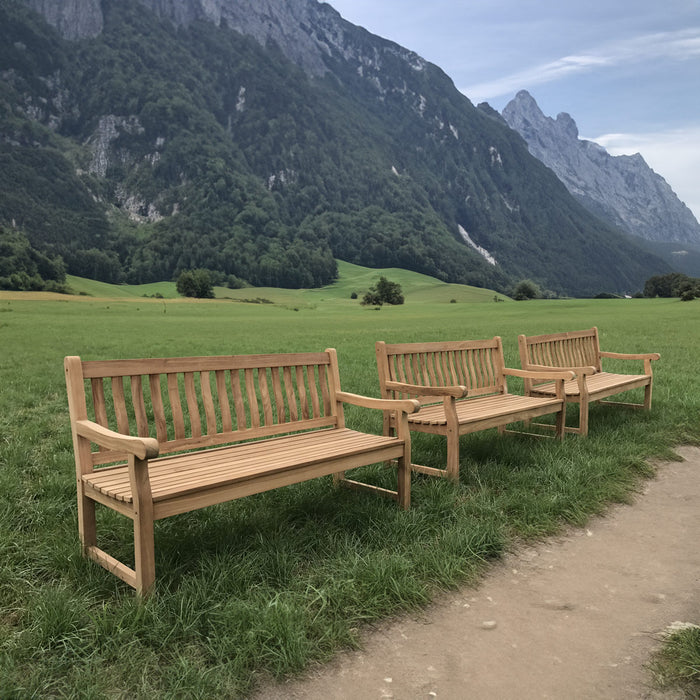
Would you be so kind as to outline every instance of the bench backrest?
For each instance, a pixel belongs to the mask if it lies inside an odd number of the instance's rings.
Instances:
[[[83,361],[78,357],[66,357],[65,364],[71,421],[89,419],[122,434],[158,438],[160,454],[324,427],[342,427],[344,423],[342,404],[335,401],[335,392],[340,390],[336,350],[329,349],[322,353],[309,353],[92,361]],[[93,466],[123,459],[123,455],[107,450],[92,453]]]
[[[391,381],[435,387],[463,385],[469,390],[467,396],[478,396],[508,392],[503,372],[504,362],[501,338],[497,336],[487,340],[389,344],[379,340],[376,344],[376,353],[381,391],[384,398],[417,398],[422,404],[435,403],[441,400],[431,396],[394,391],[387,388],[386,382]]]
[[[522,369],[528,369],[533,365],[543,365],[553,367],[581,367],[590,366],[595,367],[598,372],[602,370],[598,332],[597,327],[585,330],[532,336],[520,335],[518,341]]]

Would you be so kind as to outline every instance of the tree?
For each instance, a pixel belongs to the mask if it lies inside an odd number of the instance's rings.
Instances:
[[[516,300],[526,300],[540,298],[541,296],[541,291],[538,285],[530,279],[523,279],[514,288],[511,295]]]
[[[404,303],[404,298],[400,284],[389,281],[386,277],[381,276],[378,282],[366,292],[361,303],[363,305],[369,305],[380,306],[385,303],[392,305],[399,305]]]
[[[669,297],[680,296],[681,291],[681,287],[693,282],[693,280],[683,273],[674,272],[669,274],[653,276],[646,281],[643,292],[645,297]]]
[[[8,289],[22,291],[38,291],[43,290],[64,292],[68,290],[65,284],[65,267],[62,259],[58,256],[52,257],[32,247],[25,234],[21,231],[0,226],[0,289]]]
[[[209,271],[202,269],[195,269],[181,272],[176,282],[176,288],[179,294],[186,297],[201,298],[205,298],[209,299],[214,298],[213,287]]]

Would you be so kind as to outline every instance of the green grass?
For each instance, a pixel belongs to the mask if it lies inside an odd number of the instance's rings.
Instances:
[[[700,699],[700,627],[695,626],[675,631],[665,639],[662,647],[651,665],[651,669],[656,679],[658,686],[665,689],[678,688],[682,690],[686,698]]]
[[[424,300],[412,289],[405,305],[373,311],[348,300],[358,281],[347,267],[348,279],[327,290],[280,292],[275,304],[86,297],[45,300],[36,295],[0,294],[0,679],[0,697],[241,697],[265,678],[287,676],[356,644],[365,624],[424,605],[440,591],[476,581],[488,564],[517,543],[554,534],[566,524],[580,525],[613,502],[628,502],[650,472],[647,457],[670,456],[673,445],[700,442],[700,380],[696,371],[700,303],[671,300],[590,300],[449,304],[459,291],[425,280]],[[401,513],[391,501],[334,488],[327,478],[160,521],[156,524],[157,589],[150,599],[140,603],[128,587],[80,555],[76,524],[75,477],[62,368],[63,356],[77,353],[85,359],[338,349],[343,389],[378,396],[374,342],[503,337],[508,365],[518,366],[516,336],[598,325],[605,350],[661,352],[662,359],[655,366],[654,406],[651,413],[601,406],[592,407],[589,439],[569,436],[562,444],[485,432],[463,438],[459,485],[414,475],[411,510]],[[119,558],[130,559],[132,534],[127,519],[100,508],[98,529],[101,545]],[[444,441],[425,435],[413,437],[414,461],[436,467],[444,462]],[[381,416],[358,409],[348,413],[349,425],[380,432]],[[370,477],[391,486],[392,473],[375,466]],[[251,298],[269,296],[267,291],[239,290]]]

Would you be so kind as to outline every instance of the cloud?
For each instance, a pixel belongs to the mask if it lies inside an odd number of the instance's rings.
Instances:
[[[597,69],[626,64],[652,61],[664,58],[679,61],[700,57],[700,26],[671,32],[661,32],[642,35],[629,39],[604,44],[587,52],[565,56],[556,60],[538,65],[491,81],[487,81],[462,88],[462,92],[475,102],[479,102],[501,96],[511,94],[522,88],[529,88],[561,79],[576,73],[588,72]]]
[[[638,133],[617,133],[605,134],[589,139],[600,144],[612,155],[630,155],[639,152],[651,168],[665,179],[678,196],[691,210],[700,221],[700,192],[696,173],[700,172],[700,125],[691,125],[684,128],[658,132]]]

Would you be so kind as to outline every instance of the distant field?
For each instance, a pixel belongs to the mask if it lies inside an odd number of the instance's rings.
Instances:
[[[407,301],[413,303],[424,303],[429,302],[448,303],[453,299],[457,302],[493,302],[495,296],[504,301],[509,298],[490,290],[456,284],[449,284],[422,274],[394,268],[382,269],[371,269],[338,260],[339,278],[334,284],[318,289],[294,290],[274,288],[248,288],[233,290],[223,287],[215,287],[216,299],[253,300],[265,299],[277,304],[306,306],[332,300],[345,301],[349,304],[358,304],[366,290],[377,282],[381,275],[401,285]],[[75,293],[99,298],[130,299],[153,296],[159,294],[166,299],[180,298],[173,282],[162,282],[139,285],[113,285],[68,275],[68,284]],[[350,299],[352,292],[358,293],[358,300]]]
[[[289,676],[331,658],[339,649],[356,647],[367,624],[421,608],[445,590],[477,582],[489,563],[514,546],[558,532],[565,525],[579,526],[614,502],[628,501],[652,471],[648,458],[671,455],[673,445],[700,442],[700,380],[697,355],[700,303],[668,299],[558,300],[493,303],[493,292],[445,285],[425,277],[389,270],[385,275],[405,287],[407,304],[373,310],[348,298],[375,281],[381,272],[342,265],[340,282],[323,290],[237,290],[242,298],[268,297],[275,304],[247,304],[221,300],[146,299],[140,296],[175,289],[165,283],[131,288],[70,280],[93,297],[0,292],[0,697],[49,697],[247,697],[260,678]],[[81,557],[76,524],[75,475],[62,363],[64,355],[77,354],[87,359],[304,351],[337,347],[343,389],[378,396],[374,342],[503,337],[507,363],[517,367],[517,334],[579,329],[598,325],[604,350],[661,352],[655,367],[654,404],[651,413],[596,405],[591,410],[589,438],[568,437],[562,442],[502,436],[493,430],[462,438],[459,485],[415,474],[410,512],[400,512],[393,502],[333,487],[327,478],[156,522],[157,591],[143,603],[115,577]],[[106,550],[129,561],[132,531],[125,518],[101,508],[99,532]],[[444,464],[444,440],[417,434],[412,441],[414,461],[431,466]],[[359,409],[347,412],[349,426],[381,432],[381,415]],[[365,475],[389,487],[393,474],[377,465]]]

